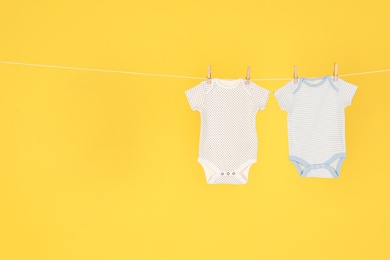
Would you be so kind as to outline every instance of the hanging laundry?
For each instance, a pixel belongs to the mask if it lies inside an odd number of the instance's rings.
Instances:
[[[352,99],[358,87],[339,78],[335,82],[331,76],[325,76],[317,78],[300,78],[296,84],[293,79],[274,93],[281,109],[288,112],[288,128],[289,160],[295,165],[301,177],[310,177],[333,178],[339,177],[341,166],[346,156],[345,131],[345,115],[344,110],[347,106],[351,105]]]
[[[208,184],[244,184],[248,182],[248,174],[250,168],[257,160],[258,139],[256,129],[256,117],[257,111],[265,109],[270,92],[254,83],[245,84],[245,79],[228,80],[224,79],[212,78],[210,84],[205,81],[185,91],[186,96],[192,110],[198,110],[201,114],[200,144],[199,145],[198,162],[202,165],[206,179]]]

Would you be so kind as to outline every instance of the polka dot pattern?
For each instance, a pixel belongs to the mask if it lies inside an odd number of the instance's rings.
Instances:
[[[190,89],[185,91],[187,98],[192,109],[200,111],[201,117],[200,144],[199,145],[199,157],[204,158],[213,163],[212,173],[206,173],[207,183],[220,184],[243,184],[243,179],[247,179],[248,176],[241,176],[240,166],[249,161],[257,160],[258,139],[256,129],[256,117],[257,111],[265,109],[269,95],[269,91],[252,82],[246,86],[243,79],[230,80],[212,79],[211,85],[204,81]],[[221,173],[225,173],[216,179],[216,175]],[[249,174],[245,170],[244,175]]]
[[[243,183],[238,179],[233,176],[224,176],[226,177],[222,177],[215,179],[214,184],[237,184],[235,185],[245,184]]]

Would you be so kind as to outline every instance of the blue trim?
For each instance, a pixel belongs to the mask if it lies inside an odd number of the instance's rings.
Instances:
[[[298,85],[294,91],[291,93],[294,94],[301,88],[302,82],[302,78],[299,78],[298,81],[297,85],[298,83]]]
[[[292,161],[292,162],[296,167],[298,171],[299,175],[301,175],[305,173],[304,170],[302,173],[303,168],[299,165],[299,163],[305,167],[306,167],[306,168],[310,166],[310,164],[306,162],[306,161],[299,157],[293,156],[289,156],[289,160]]]
[[[332,88],[337,92],[338,92],[338,89],[336,85],[334,84],[331,76],[322,76],[324,77],[308,78],[303,78],[305,77],[299,78],[298,86],[292,93],[294,94],[298,92],[304,82],[306,86],[313,87],[318,87],[322,85],[327,80]],[[323,79],[320,82],[315,84],[311,83],[310,82],[310,81],[317,80],[319,79]]]
[[[308,78],[302,78],[302,82],[306,84],[308,86],[312,87],[316,87],[321,85],[327,80],[329,76],[322,76],[324,77]],[[323,79],[318,83],[310,83],[310,81],[318,80],[319,79]]]
[[[327,76],[329,81],[329,83],[333,89],[337,92],[338,92],[338,89],[334,83],[331,76]]]
[[[301,177],[305,177],[309,174],[311,170],[316,169],[325,169],[329,171],[334,178],[335,178],[339,177],[341,166],[346,157],[346,153],[339,153],[334,155],[325,162],[324,163],[316,164],[310,164],[303,159],[299,157],[295,156],[289,156],[289,160],[294,164],[297,169],[299,174]],[[337,160],[339,160],[337,164],[336,169],[334,169],[330,164]],[[300,166],[302,165],[303,167]]]
[[[303,174],[302,173],[302,169],[299,164],[298,162],[290,160],[292,161],[292,162],[295,166],[297,170],[299,175]]]
[[[335,160],[339,160],[337,165],[335,171],[337,175],[337,177],[339,176],[342,164],[346,157],[346,153],[340,153],[336,154],[327,161],[326,163],[329,164],[333,163]]]

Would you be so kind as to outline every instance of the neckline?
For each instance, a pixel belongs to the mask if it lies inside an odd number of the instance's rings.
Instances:
[[[324,77],[308,78],[301,78],[302,82],[303,83],[308,86],[311,87],[317,87],[323,85],[323,82],[324,84],[326,80],[329,80],[330,76],[322,76]],[[320,79],[323,79],[317,83],[312,83],[309,81],[315,81]]]
[[[241,84],[243,80],[242,78],[234,79],[229,79],[213,78],[214,84],[215,84],[225,89],[234,89],[241,85],[243,84]],[[227,83],[229,84],[226,84]]]

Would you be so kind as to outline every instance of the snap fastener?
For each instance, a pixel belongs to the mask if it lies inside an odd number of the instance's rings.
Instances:
[[[221,174],[222,175],[224,175],[223,171]]]
[[[227,171],[227,175],[230,175],[229,171],[228,173]]]
[[[235,172],[232,172],[232,175],[235,175]]]

